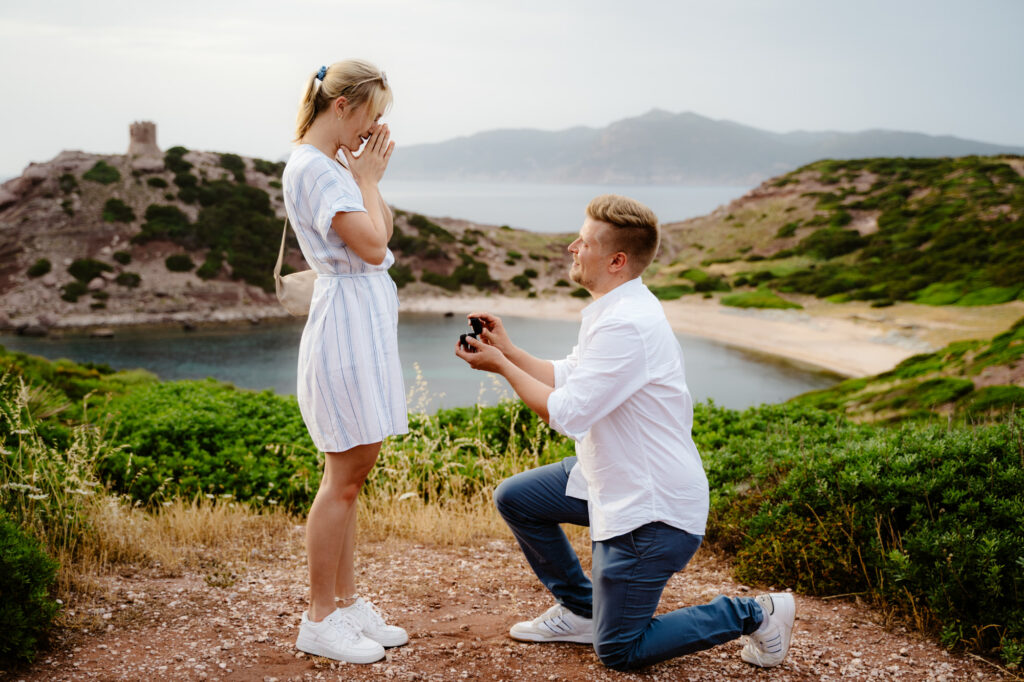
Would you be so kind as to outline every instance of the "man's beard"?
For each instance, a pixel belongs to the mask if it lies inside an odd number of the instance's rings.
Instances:
[[[581,269],[574,264],[570,269],[569,275],[571,280],[590,292],[592,282],[584,277]]]

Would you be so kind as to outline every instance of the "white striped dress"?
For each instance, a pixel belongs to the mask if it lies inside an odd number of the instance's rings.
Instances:
[[[398,291],[387,270],[396,260],[389,249],[382,264],[371,266],[350,249],[330,226],[337,212],[365,211],[360,190],[349,170],[311,145],[300,145],[291,155],[282,176],[285,207],[306,261],[318,274],[309,314],[301,339],[298,364],[297,399],[305,423],[316,447],[323,452],[341,452],[361,444],[374,443],[389,435],[405,434],[408,430],[406,398],[397,344]]]

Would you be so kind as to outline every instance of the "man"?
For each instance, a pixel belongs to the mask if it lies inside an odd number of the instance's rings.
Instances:
[[[786,593],[747,598],[718,597],[709,603],[654,617],[664,586],[672,575],[686,566],[702,541],[709,506],[708,483],[691,435],[693,404],[685,380],[682,352],[660,305],[639,277],[653,260],[659,244],[658,218],[646,206],[626,197],[605,194],[590,202],[579,236],[567,247],[573,258],[570,276],[596,299],[583,310],[579,342],[567,358],[554,362],[538,359],[513,344],[497,315],[474,313],[485,325],[479,339],[466,338],[471,350],[456,346],[456,354],[474,368],[502,375],[523,401],[554,429],[576,440],[576,456],[511,477],[496,488],[495,501],[534,571],[559,603],[537,618],[512,626],[510,636],[520,641],[592,643],[602,663],[616,670],[634,669],[750,635],[740,657],[761,668],[780,664],[788,651],[795,614],[794,597]],[[589,525],[592,542],[592,581],[587,578],[560,524]]]

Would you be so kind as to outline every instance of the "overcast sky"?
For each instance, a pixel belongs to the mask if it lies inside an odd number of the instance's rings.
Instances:
[[[496,128],[562,129],[578,125],[597,127],[656,108],[697,113],[774,131],[898,129],[1024,146],[1024,1],[1018,0],[658,0],[318,0],[276,1],[177,0],[173,2],[8,0],[0,5],[0,178],[19,174],[30,161],[47,161],[63,149],[122,154],[127,148],[130,121],[155,120],[162,149],[175,145],[275,159],[289,153],[298,98],[305,79],[321,65],[355,55],[383,66],[395,91],[395,104],[388,118],[398,146],[434,142]]]

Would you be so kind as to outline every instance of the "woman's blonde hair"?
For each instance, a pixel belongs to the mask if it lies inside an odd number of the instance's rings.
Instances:
[[[351,106],[356,107],[366,103],[372,108],[374,116],[385,112],[392,102],[392,93],[384,72],[375,65],[367,61],[358,59],[350,59],[334,63],[328,67],[324,67],[310,76],[300,103],[299,111],[297,117],[295,142],[302,139],[318,115],[329,108],[330,104],[340,96],[345,96]]]
[[[619,195],[605,194],[594,198],[586,208],[586,214],[593,219],[606,223],[614,228],[610,233],[609,245],[613,252],[621,251],[628,254],[632,263],[631,272],[638,276],[653,260],[657,252],[660,240],[660,233],[657,217],[651,209],[636,200]]]

